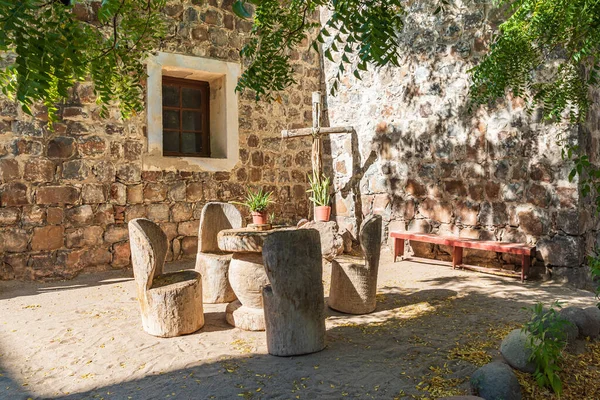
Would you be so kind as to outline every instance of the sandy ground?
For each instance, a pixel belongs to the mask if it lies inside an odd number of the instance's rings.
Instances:
[[[467,378],[476,368],[460,350],[487,342],[494,356],[502,334],[529,318],[522,309],[539,301],[547,303],[560,300],[569,305],[593,305],[595,301],[591,293],[538,282],[522,284],[513,279],[453,270],[443,265],[409,261],[393,264],[387,251],[383,256],[378,283],[378,306],[375,313],[364,316],[349,316],[327,310],[327,348],[319,353],[300,357],[280,358],[267,355],[264,332],[239,331],[225,323],[224,305],[205,305],[206,326],[197,333],[173,339],[154,338],[142,332],[135,296],[133,280],[123,271],[81,276],[72,281],[50,283],[0,282],[0,399],[36,398],[175,399],[214,399],[249,398],[256,399],[433,398],[445,392],[438,389],[449,385],[455,392],[468,388]],[[325,267],[324,278],[327,294],[329,269]]]

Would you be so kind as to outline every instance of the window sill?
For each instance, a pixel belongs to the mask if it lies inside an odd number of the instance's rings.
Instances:
[[[197,157],[173,156],[163,156],[161,149],[155,149],[143,155],[143,170],[150,171],[154,170],[173,171],[204,172],[203,171],[211,172],[224,171],[229,171],[233,169],[237,163],[238,159],[233,157],[221,158]]]

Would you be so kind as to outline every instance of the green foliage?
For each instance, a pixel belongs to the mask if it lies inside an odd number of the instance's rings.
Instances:
[[[470,90],[475,105],[484,104],[505,96],[507,89],[514,95],[526,99],[531,110],[535,106],[543,106],[544,119],[561,121],[565,117],[572,122],[582,122],[590,104],[588,88],[598,84],[600,33],[600,0],[498,0],[500,5],[509,7],[510,16],[499,28],[499,33],[494,39],[490,51],[479,65],[473,69],[473,83]]]
[[[578,182],[582,197],[593,196],[596,207],[596,211],[600,213],[600,168],[590,162],[589,156],[580,152],[580,147],[563,143],[562,158],[574,162],[574,167],[570,172],[568,178],[571,183],[578,176]]]
[[[270,204],[275,203],[272,199],[272,192],[264,192],[263,189],[260,189],[255,192],[248,188],[245,200],[241,202],[232,201],[231,203],[241,205],[246,207],[252,212],[264,212]]]
[[[538,303],[529,310],[533,312],[531,319],[526,324],[522,330],[530,334],[528,346],[532,349],[532,354],[530,358],[536,365],[536,370],[534,376],[537,382],[540,387],[549,387],[556,393],[560,395],[562,391],[562,383],[558,374],[561,370],[559,364],[563,358],[563,350],[566,344],[566,339],[565,326],[571,323],[560,318],[556,309],[561,307],[559,303],[555,302],[549,310],[545,310],[542,303]]]
[[[490,51],[479,65],[472,70],[473,83],[470,89],[474,106],[490,103],[504,97],[507,91],[526,100],[529,112],[538,107],[543,108],[543,117],[546,121],[579,123],[584,121],[591,102],[589,88],[598,86],[600,67],[600,0],[498,0],[499,5],[508,8],[509,18],[499,26],[499,32],[494,38]],[[566,143],[561,143],[564,149],[563,158],[572,160],[575,166],[570,175],[570,181],[578,175],[582,196],[594,196],[597,209],[600,213],[600,169],[589,162],[588,156],[579,152],[579,148]]]
[[[277,0],[236,0],[233,9],[239,18],[248,18],[251,14],[251,5],[255,7],[252,34],[249,42],[241,52],[248,65],[238,82],[237,91],[248,89],[253,90],[257,99],[261,98],[271,100],[278,98],[276,93],[295,83],[294,67],[291,63],[290,55],[305,40],[320,27],[315,11],[320,7],[327,7],[331,16],[320,30],[312,46],[317,52],[322,44],[329,43],[323,52],[328,59],[339,64],[338,74],[332,85],[332,94],[338,90],[341,74],[347,70],[360,79],[362,71],[367,71],[369,63],[376,67],[399,64],[398,42],[397,37],[403,26],[403,8],[400,0],[291,0],[284,2]],[[333,61],[336,53],[340,54],[339,61]]]
[[[109,103],[118,102],[122,116],[127,117],[143,109],[142,82],[146,76],[143,60],[153,50],[164,33],[164,25],[160,12],[166,0],[103,0],[91,21],[79,20],[74,11],[74,3],[80,3],[83,8],[84,0],[63,1],[59,0],[0,0],[0,51],[7,55],[0,71],[0,86],[4,94],[19,101],[25,113],[31,114],[31,105],[38,101],[48,108],[50,121],[56,120],[57,104],[69,96],[69,90],[77,82],[91,78],[102,116],[107,116]]]
[[[596,247],[591,255],[588,256],[588,263],[590,267],[591,272],[593,281],[598,285],[595,290],[596,298],[600,300],[600,248]],[[600,302],[596,304],[600,309]]]
[[[323,174],[320,178],[318,175],[312,174],[314,175],[308,177],[310,186],[311,187],[307,192],[313,194],[308,198],[317,206],[329,206],[331,201],[330,188],[330,179]]]

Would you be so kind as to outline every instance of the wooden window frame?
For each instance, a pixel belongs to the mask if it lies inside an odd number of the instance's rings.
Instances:
[[[195,80],[185,79],[163,76],[162,81],[162,85],[179,86],[179,107],[165,106],[161,104],[163,110],[179,110],[179,129],[164,129],[164,121],[162,126],[163,134],[163,156],[174,157],[211,157],[210,146],[210,111],[209,107],[210,99],[210,87],[208,82]],[[200,111],[202,116],[202,131],[192,131],[183,129],[182,118],[183,111]],[[182,134],[185,133],[193,133],[197,135],[201,135],[203,152],[181,152],[182,140]],[[182,107],[182,87],[198,89],[201,93],[201,105],[199,109]],[[179,151],[177,152],[164,150],[164,131],[173,132],[178,132],[179,136]]]

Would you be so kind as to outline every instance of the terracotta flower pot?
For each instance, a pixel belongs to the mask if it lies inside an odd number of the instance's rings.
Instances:
[[[265,212],[252,212],[251,214],[252,216],[253,224],[260,225],[268,224],[267,223],[267,213]]]
[[[331,211],[331,207],[329,206],[316,206],[314,209],[314,217],[315,221],[320,222],[328,222],[330,218]]]

